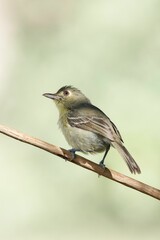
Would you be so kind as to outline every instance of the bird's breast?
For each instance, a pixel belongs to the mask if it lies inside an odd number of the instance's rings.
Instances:
[[[65,137],[65,138],[70,146],[72,146],[72,148],[78,149],[84,152],[99,152],[104,151],[106,147],[106,143],[104,141],[102,137],[93,132],[84,130],[85,129],[70,126],[70,125],[67,120],[67,117],[65,116],[61,116],[58,123],[61,130]]]

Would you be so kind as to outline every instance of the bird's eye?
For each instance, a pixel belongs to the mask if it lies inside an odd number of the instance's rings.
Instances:
[[[64,96],[68,96],[69,95],[69,91],[67,90],[66,90],[63,92]]]

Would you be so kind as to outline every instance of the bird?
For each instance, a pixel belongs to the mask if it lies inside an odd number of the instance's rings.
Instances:
[[[72,147],[69,151],[73,154],[73,158],[75,157],[75,153],[78,151],[85,153],[95,153],[104,152],[104,155],[102,159],[99,164],[103,167],[105,167],[104,161],[111,146],[116,149],[124,160],[128,167],[131,173],[136,174],[136,173],[140,174],[141,171],[138,165],[125,146],[120,133],[116,126],[104,112],[94,105],[91,102],[80,90],[75,87],[69,85],[61,87],[56,93],[44,93],[43,96],[52,99],[55,103],[59,111],[59,118],[58,123],[61,130],[68,144]]]

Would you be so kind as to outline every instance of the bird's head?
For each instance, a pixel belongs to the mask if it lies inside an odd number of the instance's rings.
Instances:
[[[45,93],[42,95],[53,100],[56,104],[59,110],[64,109],[69,109],[74,107],[75,105],[83,103],[90,103],[90,101],[81,91],[74,87],[70,86],[65,86],[61,88],[54,94],[50,93]]]

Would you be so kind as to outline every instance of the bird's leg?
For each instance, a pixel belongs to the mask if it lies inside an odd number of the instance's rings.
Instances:
[[[81,150],[73,148],[68,150],[70,152],[72,156],[72,161],[74,159],[76,154],[75,155],[76,151],[81,151]]]
[[[110,148],[110,147],[109,143],[106,147],[106,150],[102,160],[99,162],[99,165],[103,167],[104,169],[105,167],[104,161],[107,154]]]

